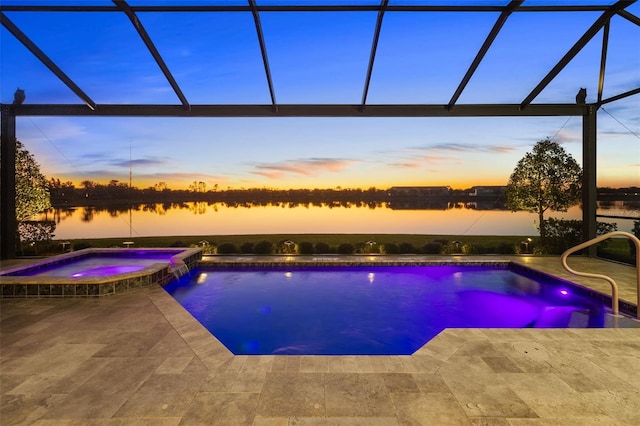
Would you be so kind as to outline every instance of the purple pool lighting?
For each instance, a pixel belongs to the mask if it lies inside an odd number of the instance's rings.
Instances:
[[[181,251],[170,251],[150,252],[146,250],[122,250],[119,252],[97,253],[85,256],[71,258],[67,260],[43,265],[6,274],[10,276],[53,276],[79,278],[84,277],[104,277],[140,271],[156,263],[171,264],[172,258]]]
[[[244,269],[196,270],[191,277],[172,282],[164,288],[234,354],[365,355],[410,355],[446,328],[604,327],[609,311],[606,301],[582,296],[579,291],[568,291],[566,283],[514,271],[506,267],[451,266],[401,266]]]
[[[79,271],[71,275],[72,278],[87,277],[91,276],[96,277],[101,277],[134,272],[139,271],[145,268],[145,266],[112,265],[105,266],[101,266]]]

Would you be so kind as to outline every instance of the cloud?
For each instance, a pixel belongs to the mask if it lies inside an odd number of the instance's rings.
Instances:
[[[271,171],[257,170],[252,172],[253,174],[260,175],[266,177],[270,179],[274,179],[275,180],[284,178],[286,174],[284,172],[276,171]]]
[[[85,153],[81,155],[80,155],[79,159],[81,160],[85,160],[93,162],[106,161],[111,159],[112,157],[110,154],[106,153],[101,153],[94,152],[90,153]]]
[[[463,143],[441,143],[437,144],[413,147],[412,149],[421,151],[428,150],[432,150],[456,152],[464,152],[468,151],[490,153],[509,153],[515,150],[514,146],[498,145],[486,145]]]
[[[634,134],[629,131],[625,131],[607,130],[598,130],[598,136],[629,136]]]
[[[129,168],[130,166],[134,168],[155,167],[164,166],[171,163],[172,159],[168,157],[149,156],[141,158],[131,159],[120,157],[115,157],[110,153],[93,152],[91,153],[85,153],[80,156],[77,161],[80,164],[88,164],[95,165],[99,164],[105,167]]]
[[[158,166],[165,165],[169,163],[170,159],[165,157],[148,157],[146,158],[134,159],[130,161],[128,160],[114,160],[110,162],[111,165],[117,167],[130,167]]]
[[[221,175],[214,175],[199,173],[186,173],[182,172],[168,173],[157,172],[157,173],[134,175],[134,177],[140,177],[140,178],[172,182],[191,182],[195,180],[200,181],[227,181],[229,177]]]
[[[582,135],[575,131],[563,129],[558,131],[551,139],[561,145],[566,143],[581,142],[582,140]]]
[[[386,164],[391,167],[408,168],[417,168],[421,166],[420,162],[392,162]]]
[[[311,176],[327,171],[332,172],[338,172],[355,163],[355,160],[335,158],[308,158],[310,159],[289,160],[272,163],[261,163],[254,165],[254,169],[251,173],[267,177],[271,179],[278,179],[282,178],[287,174],[293,174]]]
[[[210,185],[221,183],[225,183],[229,181],[229,177],[221,175],[214,175],[203,173],[193,173],[175,172],[137,173],[133,173],[133,186],[143,187],[158,182],[167,182],[170,187],[185,187],[194,181],[203,181]],[[128,172],[114,172],[113,170],[95,169],[93,170],[65,172],[59,173],[59,176],[53,176],[78,182],[88,180],[102,183],[106,183],[112,180],[117,180],[121,182],[128,182],[129,178]]]
[[[457,160],[455,156],[432,155],[428,155],[421,152],[417,153],[403,152],[402,155],[397,156],[395,161],[383,161],[381,163],[388,167],[409,168],[418,168],[428,166],[452,164],[450,162]]]

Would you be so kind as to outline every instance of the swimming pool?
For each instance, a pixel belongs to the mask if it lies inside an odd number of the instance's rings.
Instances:
[[[5,270],[0,275],[0,297],[77,297],[102,296],[156,284],[164,284],[190,269],[195,268],[202,255],[200,248],[150,249],[99,249],[92,248],[77,251],[44,259],[34,263]]]
[[[594,298],[567,282],[527,273],[508,266],[474,266],[453,264],[434,266],[304,267],[249,269],[198,269],[190,277],[172,282],[164,288],[234,354],[363,355],[408,355],[414,352],[446,328],[599,327],[603,327],[610,312],[606,298]]]

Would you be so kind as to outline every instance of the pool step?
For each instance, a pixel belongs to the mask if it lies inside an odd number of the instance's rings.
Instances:
[[[548,307],[543,310],[539,318],[534,325],[535,328],[589,328],[590,317],[589,312],[577,307],[569,306],[562,306],[560,307]],[[640,321],[628,317],[616,316],[610,313],[606,313],[604,320],[604,328],[640,328]]]
[[[640,328],[640,320],[631,317],[615,316],[611,314],[606,314],[605,321],[605,328]]]
[[[544,308],[541,313],[539,318],[535,323],[534,328],[556,328],[579,327],[587,327],[589,317],[580,308],[572,306],[554,306]]]

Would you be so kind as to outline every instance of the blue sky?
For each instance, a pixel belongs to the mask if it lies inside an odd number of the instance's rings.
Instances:
[[[552,136],[580,162],[582,121],[576,117],[502,118],[287,118],[231,119],[18,117],[17,136],[36,157],[46,175],[67,180],[128,181],[131,165],[134,185],[143,187],[166,181],[174,189],[186,187],[195,180],[222,188],[261,187],[388,187],[394,185],[449,185],[456,187],[505,184],[515,164],[538,140]],[[7,16],[98,104],[116,103],[178,104],[179,100],[124,13],[42,13],[6,12]],[[360,103],[376,19],[376,12],[326,13],[264,13],[260,16],[278,103]],[[447,104],[499,14],[495,13],[387,13],[384,19],[368,97],[368,104]],[[244,12],[227,13],[179,14],[141,13],[137,14],[191,104],[269,104],[270,98],[252,16]],[[457,103],[520,103],[601,13],[597,12],[572,13],[513,13],[507,22]],[[598,186],[640,185],[640,94],[604,106],[598,113]],[[0,30],[1,101],[10,104],[17,86],[26,89],[27,103],[82,103],[79,99],[5,29]],[[612,20],[603,98],[640,87],[640,27],[617,15]],[[588,89],[587,103],[596,100],[602,38],[601,30],[564,70],[536,98],[533,103],[572,102],[580,86]],[[130,5],[177,4],[169,1],[130,0]],[[74,0],[65,2],[29,1],[33,4],[88,4]],[[506,1],[474,1],[470,4],[506,4]],[[626,10],[640,17],[639,3]],[[258,4],[287,4],[292,2],[258,1]],[[89,4],[112,5],[111,1],[94,1]],[[304,4],[337,4],[344,3],[315,1]],[[245,1],[228,1],[224,4],[246,5]],[[374,1],[349,1],[358,4],[378,4]],[[2,0],[5,5],[25,2]],[[602,3],[564,1],[568,4]],[[426,2],[390,1],[395,4]]]

